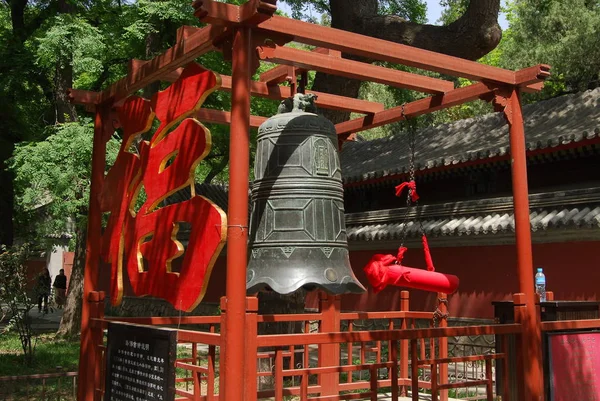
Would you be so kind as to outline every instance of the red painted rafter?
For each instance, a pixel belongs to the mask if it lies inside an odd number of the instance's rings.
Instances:
[[[286,47],[275,45],[271,46],[261,46],[257,48],[259,59],[297,67],[307,70],[314,70],[360,80],[376,82],[392,86],[420,91],[428,93],[443,93],[454,89],[454,84],[449,81],[424,76],[359,62]]]
[[[450,75],[463,77],[478,81],[483,80],[494,81],[509,84],[519,84],[513,71],[498,68],[459,58],[366,36],[337,29],[277,16],[272,17],[256,26],[261,29],[275,34],[280,33],[293,36],[295,41],[311,45],[328,48],[373,59],[425,69]]]
[[[224,34],[224,27],[216,26],[208,26],[203,28],[184,27],[177,32],[180,39],[175,45],[160,55],[144,63],[134,62],[130,63],[130,70],[127,76],[118,81],[101,94],[100,101],[102,103],[111,101],[117,103],[123,100],[130,94],[140,89],[185,65],[210,50],[215,50],[213,42]]]
[[[332,49],[373,59],[416,67],[451,75],[464,77],[474,80],[491,80],[511,84],[515,83],[514,72],[455,57],[429,51],[328,27],[277,16],[273,16],[259,23],[257,27],[268,32],[293,36],[295,41],[311,45]],[[196,9],[195,15],[203,22],[226,24],[235,24],[240,22],[234,17],[236,6],[226,4],[210,0],[202,0],[202,7]],[[209,6],[211,10],[207,13]]]
[[[264,82],[270,85],[277,84],[286,81],[288,77],[289,70],[289,66],[277,66],[261,74],[259,78],[261,82]],[[312,52],[338,58],[341,57],[341,52],[328,49],[324,48],[314,48]],[[296,71],[296,76],[307,72],[307,69],[299,68]]]
[[[359,99],[351,98],[315,91],[305,91],[317,95],[316,105],[321,108],[365,114],[373,114],[384,110],[383,104]],[[292,96],[291,88],[286,86],[269,85],[264,82],[251,81],[251,95],[276,100],[282,100]],[[220,90],[231,91],[231,77],[226,75],[220,75],[221,79],[221,85]],[[163,78],[167,81],[176,81],[181,69],[171,73]]]
[[[67,90],[69,100],[71,103],[81,105],[95,105],[99,104],[100,98],[100,94],[97,92],[75,89],[69,89]]]
[[[316,103],[318,107],[336,110],[360,113],[365,114],[373,114],[384,110],[383,104],[379,103],[313,91],[307,91],[307,93],[312,93],[318,96]],[[263,82],[252,81],[251,84],[251,93],[255,96],[277,100],[282,100],[292,96],[290,87],[280,86],[270,86]],[[69,93],[71,100],[74,104],[89,105],[94,105],[100,102],[101,93],[71,89]],[[219,90],[231,91],[231,77],[226,75],[221,75],[222,84]],[[162,77],[166,81],[173,82],[178,78],[181,68]],[[217,114],[211,114],[214,119]],[[258,119],[263,117],[252,116]],[[212,121],[213,122],[219,123],[220,121]]]
[[[487,85],[483,83],[477,83],[466,87],[458,88],[444,94],[429,97],[411,102],[403,106],[399,106],[388,109],[370,116],[363,117],[336,124],[336,130],[338,135],[345,136],[358,132],[399,121],[404,119],[403,113],[407,117],[414,117],[431,112],[447,108],[470,101],[474,100],[491,93],[499,88],[495,85]]]
[[[514,72],[515,76],[515,84],[526,87],[531,87],[535,88],[535,85],[541,82],[550,77],[550,66],[545,64],[540,64],[538,65],[522,69]]]
[[[220,124],[229,125],[231,122],[231,113],[227,111],[224,111],[212,109],[200,108],[194,115],[195,118],[203,122]],[[256,116],[250,115],[250,127],[255,128],[259,127],[268,118],[264,117]]]
[[[240,6],[206,0],[195,0],[192,5],[195,9],[195,15],[205,22],[216,25],[225,24],[231,24],[244,23],[252,25],[260,22],[271,17],[277,9],[276,0],[250,0]]]
[[[343,111],[347,111],[367,114],[381,112],[384,108],[383,104],[335,95],[314,91],[305,91],[317,95],[316,105],[319,107]],[[259,97],[268,98],[276,100],[282,100],[292,96],[290,87],[282,86],[270,86],[263,82],[252,81],[250,86],[251,94]],[[231,77],[227,76],[221,75],[222,84],[220,89],[230,91],[231,89]]]

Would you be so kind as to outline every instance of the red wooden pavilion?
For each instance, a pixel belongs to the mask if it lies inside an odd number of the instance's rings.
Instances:
[[[376,399],[378,386],[391,387],[392,397],[397,397],[406,386],[418,386],[418,366],[432,366],[431,390],[436,394],[460,385],[444,384],[445,365],[459,359],[431,357],[418,359],[418,344],[438,338],[441,352],[447,337],[481,334],[516,335],[519,360],[529,362],[520,364],[520,400],[542,400],[544,395],[541,333],[543,329],[557,329],[556,324],[540,323],[534,291],[524,133],[520,92],[540,90],[549,73],[549,66],[539,65],[514,72],[357,34],[276,16],[276,0],[251,0],[239,7],[211,0],[197,0],[194,4],[195,16],[209,25],[203,28],[184,26],[179,29],[176,45],[149,61],[131,60],[128,75],[100,93],[71,90],[72,102],[94,108],[96,115],[83,305],[78,400],[99,400],[103,393],[103,331],[107,321],[119,319],[104,317],[104,294],[98,291],[98,271],[102,228],[99,198],[104,182],[106,140],[113,132],[114,109],[131,94],[158,80],[173,82],[182,74],[182,67],[210,51],[220,51],[233,62],[232,77],[221,76],[221,90],[231,91],[231,112],[200,108],[194,115],[200,121],[230,124],[230,180],[227,240],[227,283],[221,316],[211,317],[120,319],[149,325],[207,323],[213,328],[220,324],[220,333],[178,330],[179,341],[193,343],[193,358],[177,362],[177,366],[193,373],[194,392],[177,389],[180,399],[207,400],[256,400],[269,395],[280,401],[284,394],[297,394],[305,401],[308,394],[321,394],[313,400],[359,399],[356,394],[339,395],[344,391],[369,387],[371,399]],[[519,294],[515,294],[515,324],[447,328],[411,329],[404,322],[401,330],[373,331],[340,331],[339,319],[398,317],[402,319],[423,318],[423,314],[407,311],[407,304],[398,314],[339,314],[339,297],[323,296],[321,312],[314,314],[257,316],[257,297],[247,297],[245,285],[247,253],[249,162],[249,130],[263,122],[265,117],[250,115],[250,96],[284,99],[296,93],[296,76],[306,77],[307,71],[317,71],[424,92],[431,95],[403,106],[386,109],[379,103],[318,92],[317,107],[360,113],[364,116],[335,125],[340,141],[348,140],[353,133],[479,99],[490,101],[503,113],[510,127],[510,137],[515,217]],[[373,342],[389,342],[388,361],[370,365],[346,365],[340,366],[340,344]],[[467,78],[477,83],[455,89],[452,82],[341,58],[341,53]],[[261,321],[298,321],[321,320],[320,333],[259,336],[256,327]],[[275,386],[271,392],[257,392],[257,366],[258,349],[275,346]],[[319,346],[318,368],[283,369],[284,358],[290,358],[289,350],[302,349],[307,359],[309,345]],[[390,378],[380,383],[374,373],[365,386],[352,382],[352,371],[361,369],[373,372],[383,368],[391,370]],[[305,380],[297,387],[284,385],[284,377],[318,375],[318,385]],[[216,395],[211,388],[215,377],[215,348],[220,348],[220,391]],[[282,64],[262,74],[257,82],[251,79],[260,61]],[[561,322],[561,327],[600,327],[600,321],[574,322]],[[317,47],[312,52],[284,47],[292,41]],[[197,344],[206,344],[209,350],[206,363],[200,364]],[[461,361],[480,360],[491,366],[491,359],[504,357],[499,354],[495,357],[471,357]],[[339,382],[338,372],[350,372],[347,384]],[[412,379],[408,379],[408,347],[410,343]],[[485,384],[490,399],[492,380],[479,380]],[[209,389],[201,391],[201,382],[207,380]],[[400,341],[402,362],[395,346]],[[437,365],[442,382],[438,386]],[[413,400],[419,392],[413,387]]]

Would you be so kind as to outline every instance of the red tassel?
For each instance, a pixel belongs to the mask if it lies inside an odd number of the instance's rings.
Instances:
[[[395,187],[397,197],[400,197],[402,192],[407,186],[410,192],[410,196],[412,201],[415,202],[419,199],[419,197],[416,191],[416,183],[414,180],[410,180],[412,181],[404,182]]]
[[[392,255],[375,254],[364,268],[364,270],[367,274],[368,279],[375,292],[376,293],[382,290],[387,286],[389,266],[394,264],[396,262],[396,258]]]
[[[402,260],[404,256],[404,254],[407,250],[407,248],[405,247],[400,247],[398,250],[398,252],[396,258],[396,262],[394,263],[401,264]]]
[[[422,240],[424,251],[424,255],[428,271],[435,271],[428,243],[428,241],[425,234],[422,235]]]

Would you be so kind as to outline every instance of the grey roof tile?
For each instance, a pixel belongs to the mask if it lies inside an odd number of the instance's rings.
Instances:
[[[512,201],[512,197],[457,202],[437,205],[422,206],[422,224],[424,230],[428,236],[484,235],[514,232],[515,227]],[[585,228],[600,229],[600,187],[568,191],[560,191],[530,195],[530,222],[533,231],[544,231],[553,229],[576,228]],[[372,240],[394,240],[402,237],[405,208],[400,208],[380,211],[346,214],[348,237],[349,241]],[[420,237],[420,227],[417,216],[411,215],[406,224],[405,237]]]
[[[426,128],[418,132],[416,155],[417,169],[426,169],[454,164],[471,160],[479,160],[496,156],[503,156],[509,152],[509,143],[508,128],[503,117],[498,112],[478,117]],[[523,107],[524,121],[528,150],[544,149],[600,136],[600,88],[576,94],[563,96],[529,105]],[[391,137],[367,141],[357,141],[345,143],[341,153],[341,162],[345,182],[355,182],[407,172],[409,156],[409,151],[405,133],[400,133]]]

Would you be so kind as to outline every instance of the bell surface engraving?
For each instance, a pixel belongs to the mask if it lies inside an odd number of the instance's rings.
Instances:
[[[334,294],[351,293],[363,293],[365,289],[354,275],[350,266],[344,217],[343,189],[335,128],[330,121],[314,113],[314,95],[298,95],[282,102],[277,115],[264,122],[259,128],[255,166],[255,180],[252,186],[252,213],[250,221],[249,254],[247,292],[252,293],[262,290],[271,290],[284,295],[303,287],[309,289],[320,288]]]

